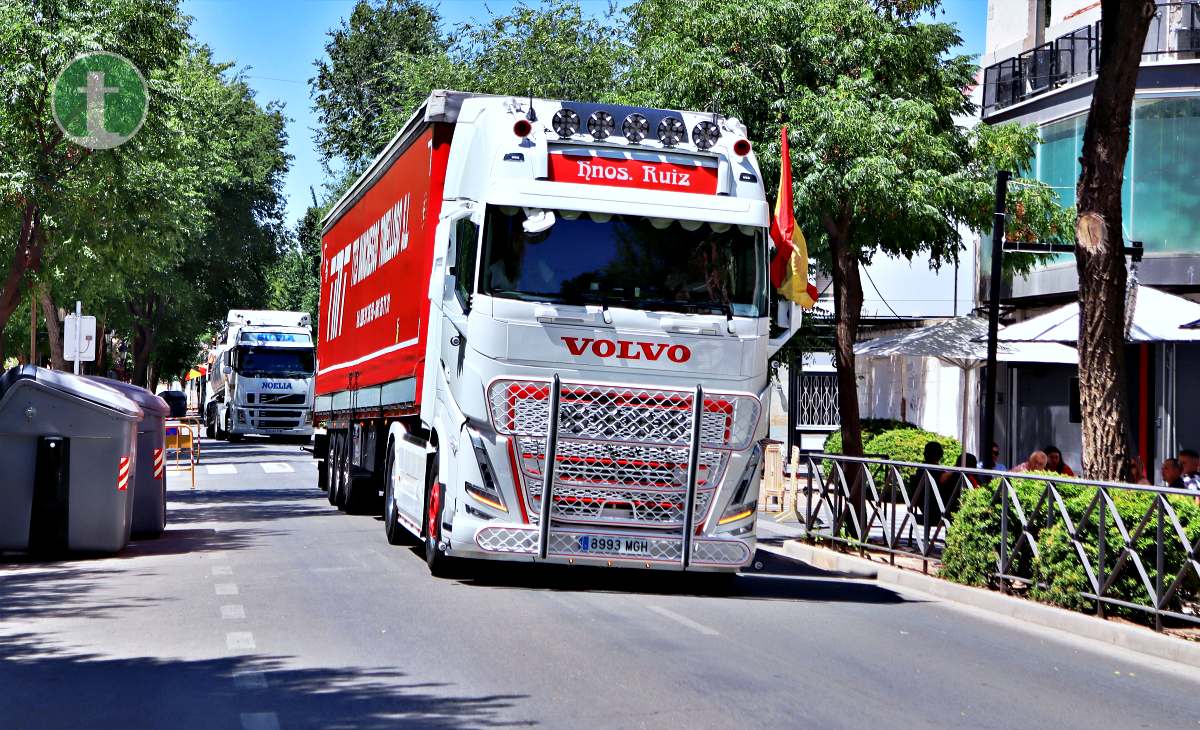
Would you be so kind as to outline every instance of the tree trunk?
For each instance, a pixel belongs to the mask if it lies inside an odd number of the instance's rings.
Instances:
[[[104,321],[101,317],[97,317],[97,329],[96,358],[93,364],[92,373],[98,375],[106,375],[107,373],[104,367],[105,358],[107,355],[107,351],[105,333],[105,325]]]
[[[863,449],[856,377],[854,347],[857,336],[863,300],[863,294],[857,257],[847,242],[846,224],[827,221],[832,262],[832,276],[834,293],[835,341],[835,363],[837,371],[838,401],[841,424],[843,454],[862,457]]]
[[[1124,169],[1129,146],[1132,105],[1145,37],[1156,8],[1154,0],[1102,0],[1100,64],[1084,135],[1081,157],[1081,172],[1077,187],[1076,256],[1079,279],[1080,329],[1078,341],[1084,472],[1090,479],[1117,480],[1121,477],[1123,455],[1133,454],[1129,427],[1124,362],[1127,272],[1125,262],[1121,194]]]
[[[51,359],[51,367],[56,370],[63,371],[67,369],[66,362],[64,358],[64,345],[62,328],[58,318],[57,309],[53,301],[51,292],[48,284],[42,283],[37,286],[37,297],[43,310],[46,321]]]
[[[32,270],[36,271],[40,263],[42,233],[40,212],[34,203],[27,203],[22,213],[22,227],[0,293],[0,332],[5,329],[9,320],[21,301],[21,284],[26,272]]]

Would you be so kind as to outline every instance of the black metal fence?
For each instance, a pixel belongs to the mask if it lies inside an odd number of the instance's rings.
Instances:
[[[898,555],[918,558],[927,571],[930,562],[939,562],[965,492],[984,489],[994,511],[999,511],[999,533],[990,577],[992,586],[1004,591],[1029,589],[1039,578],[1032,568],[1043,547],[1040,541],[1050,528],[1060,524],[1073,554],[1071,569],[1082,569],[1086,587],[1078,596],[1094,605],[1098,616],[1114,606],[1148,614],[1159,631],[1165,618],[1200,624],[1200,614],[1190,598],[1179,608],[1189,585],[1200,579],[1200,535],[1195,525],[1181,519],[1178,507],[1200,497],[1196,492],[1169,488],[1083,480],[1066,477],[972,469],[825,454],[809,454],[803,459],[808,469],[792,504],[806,536],[888,555],[893,563]],[[1131,578],[1145,589],[1144,602],[1116,595],[1114,585]],[[1131,521],[1131,501],[1137,504]]]
[[[1098,70],[1101,23],[1097,21],[1008,59],[984,68],[983,113],[985,117],[1007,107],[1077,80],[1093,76]],[[1190,58],[1200,51],[1200,0],[1182,2],[1160,3],[1147,35],[1143,55],[1148,60],[1159,60],[1170,56]]]

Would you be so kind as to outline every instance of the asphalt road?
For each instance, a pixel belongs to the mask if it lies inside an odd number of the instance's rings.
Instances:
[[[208,444],[195,491],[173,474],[168,533],[159,540],[136,543],[121,557],[50,562],[0,555],[0,728],[331,728],[547,726],[568,728],[701,727],[803,728],[868,727],[1180,728],[1200,726],[1200,673],[971,613],[923,596],[837,578],[762,551],[763,570],[739,577],[732,596],[709,594],[688,581],[661,574],[485,564],[454,580],[434,580],[415,551],[387,545],[379,519],[338,513],[315,487],[315,467],[299,447],[249,442],[237,445]]]

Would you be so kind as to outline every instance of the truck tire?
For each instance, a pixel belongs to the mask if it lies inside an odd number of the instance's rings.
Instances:
[[[400,523],[398,515],[398,508],[395,502],[394,485],[394,477],[396,465],[396,456],[394,440],[389,442],[384,469],[384,499],[383,512],[385,533],[388,543],[392,545],[404,545],[411,544],[411,533]]]
[[[445,486],[438,480],[438,465],[436,455],[427,477],[427,492],[425,542],[425,556],[431,575],[441,578],[452,576],[453,559],[447,556],[440,546],[441,529],[445,504]]]
[[[225,440],[231,443],[237,443],[243,441],[243,436],[233,432],[233,416],[229,408],[226,412],[224,435]]]
[[[341,456],[341,432],[334,432],[330,437],[329,457],[326,461],[329,474],[329,481],[327,497],[329,504],[333,506],[337,506],[337,496],[340,489],[341,470],[339,465]]]

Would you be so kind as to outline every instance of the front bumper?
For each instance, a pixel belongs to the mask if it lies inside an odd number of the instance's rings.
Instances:
[[[548,556],[544,562],[671,570],[682,570],[682,538],[676,533],[616,530],[578,526],[555,526],[550,532]],[[536,561],[539,534],[537,526],[478,520],[459,513],[455,519],[450,542],[450,553],[462,557]],[[696,536],[693,541],[693,549],[688,571],[736,571],[747,566],[752,560],[754,552],[754,535],[742,537]],[[630,541],[641,543],[645,549],[633,556],[617,549],[604,549],[615,543],[619,545]]]

